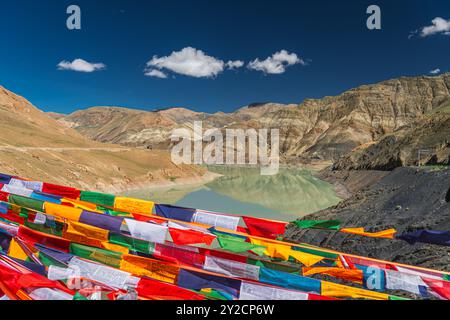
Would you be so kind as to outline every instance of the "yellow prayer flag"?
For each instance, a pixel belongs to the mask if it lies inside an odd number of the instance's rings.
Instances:
[[[308,267],[310,267],[323,260],[325,258],[320,256],[319,256],[299,251],[293,250],[290,251],[290,256],[291,256],[300,262],[304,265]]]
[[[45,213],[72,221],[79,221],[79,219],[83,211],[83,210],[62,205],[47,202],[46,201],[44,205]]]
[[[252,244],[266,247],[264,254],[273,258],[278,258],[284,260],[288,260],[291,252],[291,246],[279,244],[276,244],[269,242],[257,239],[250,237],[250,240]]]
[[[389,295],[387,294],[366,290],[338,284],[333,283],[325,281],[322,281],[321,290],[321,294],[325,296],[332,297],[347,297],[357,299],[385,300],[389,300]]]
[[[366,233],[364,228],[345,228],[340,230],[341,232],[346,233],[354,234],[368,237],[377,238],[382,238],[393,239],[396,232],[397,232],[396,229],[389,229],[373,233],[367,232]]]
[[[66,232],[74,234],[76,234],[103,241],[108,241],[109,237],[109,231],[107,230],[88,225],[76,222],[71,221],[67,223],[68,226]]]
[[[138,276],[147,276],[153,279],[161,281],[168,283],[174,284],[179,272],[179,268],[175,266],[163,263],[163,262],[141,257],[130,255],[124,255],[121,262],[120,267],[121,270],[126,271]]]
[[[148,215],[152,214],[153,209],[154,205],[154,202],[124,197],[116,197],[115,200],[114,205],[114,209],[120,211],[124,212]]]
[[[8,256],[10,256],[10,257],[22,260],[26,260],[28,257],[28,256],[22,248],[16,241],[13,237],[12,240],[11,240],[8,252]]]
[[[106,242],[102,242],[102,248],[112,251],[117,252],[124,254],[128,254],[129,253],[129,249],[123,246],[105,241]]]

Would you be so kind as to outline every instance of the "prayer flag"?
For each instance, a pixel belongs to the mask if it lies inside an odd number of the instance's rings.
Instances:
[[[285,234],[285,228],[288,223],[286,222],[280,222],[244,216],[243,219],[246,225],[248,230],[251,235],[263,237],[271,239],[275,239],[279,236]]]
[[[195,214],[196,210],[197,209],[186,208],[168,205],[155,204],[155,210],[157,215],[163,217],[170,219],[178,220],[180,221],[191,222],[194,214]]]
[[[413,245],[418,242],[433,244],[446,246],[450,246],[450,231],[439,231],[423,230],[413,231],[414,232],[405,233],[397,237],[399,239],[404,240]]]
[[[335,230],[339,230],[340,226],[340,221],[336,220],[297,220],[292,222],[293,223],[298,227],[303,229],[312,228],[326,229]]]

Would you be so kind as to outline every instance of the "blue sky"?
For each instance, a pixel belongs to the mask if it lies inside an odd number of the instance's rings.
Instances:
[[[205,112],[231,111],[253,102],[299,103],[306,98],[320,98],[327,95],[335,95],[356,86],[401,76],[428,74],[432,70],[450,71],[450,35],[445,35],[446,22],[450,23],[450,4],[449,0],[343,1],[255,1],[251,0],[203,1],[114,1],[109,0],[35,1],[18,0],[2,3],[0,11],[0,85],[24,96],[42,110],[66,113],[96,105],[115,105],[149,110],[168,107],[181,106]],[[71,62],[76,59],[105,64],[105,68],[91,73],[57,69],[61,61]],[[79,4],[82,14],[82,30],[71,31],[66,28],[66,8],[71,4]],[[382,30],[369,31],[366,27],[366,9],[371,4],[380,5],[382,15]],[[407,38],[411,32],[429,26],[436,17],[442,17],[444,30],[434,28],[429,36]],[[195,68],[187,71],[183,60],[189,52],[203,63],[201,71]],[[274,75],[271,69],[264,69],[268,62],[276,63],[272,55],[278,52],[288,60],[281,60],[282,67]],[[225,66],[228,61],[242,61],[245,65],[231,70]],[[165,79],[144,75],[144,69],[166,75]],[[249,62],[259,59],[253,66],[259,66],[260,71],[249,68]],[[151,69],[146,64],[154,57]]]

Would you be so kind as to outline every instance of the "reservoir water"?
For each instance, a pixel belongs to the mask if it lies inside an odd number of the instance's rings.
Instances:
[[[191,185],[131,191],[124,195],[149,200],[161,203],[227,213],[252,216],[279,220],[290,221],[336,204],[341,200],[335,193],[332,185],[315,177],[310,170],[296,169],[281,169],[277,175],[269,176],[262,176],[258,168],[250,168],[214,166],[207,169],[223,175],[212,182],[202,185]]]

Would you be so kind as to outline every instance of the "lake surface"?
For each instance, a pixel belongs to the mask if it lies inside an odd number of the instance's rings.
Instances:
[[[124,195],[149,200],[156,202],[206,210],[287,221],[291,221],[297,218],[337,204],[341,199],[337,197],[331,184],[320,180],[313,176],[311,171],[299,169],[281,169],[277,175],[269,176],[261,176],[258,168],[221,167],[216,166],[207,168],[211,171],[224,175],[210,183],[202,185],[194,185],[165,188],[130,191]]]

